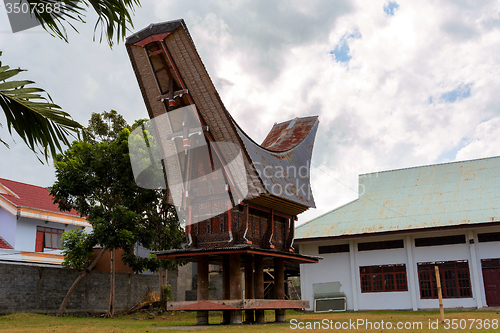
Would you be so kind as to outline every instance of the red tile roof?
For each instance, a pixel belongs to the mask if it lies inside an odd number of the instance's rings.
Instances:
[[[9,244],[0,236],[0,249],[13,249],[13,247]]]
[[[58,205],[53,203],[53,198],[47,188],[37,186],[0,178],[0,183],[16,194],[19,198],[13,195],[0,193],[0,196],[6,199],[18,207],[24,207],[43,210],[52,212],[61,213],[77,216],[80,215],[74,210],[67,212],[61,212],[58,207]]]

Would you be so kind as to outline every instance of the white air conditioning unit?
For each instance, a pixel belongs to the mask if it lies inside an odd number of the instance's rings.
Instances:
[[[315,299],[314,302],[314,312],[337,312],[346,311],[346,297],[335,297],[331,298],[325,298]]]

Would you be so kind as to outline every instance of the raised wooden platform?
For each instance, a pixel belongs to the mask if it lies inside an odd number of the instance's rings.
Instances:
[[[188,311],[210,311],[233,310],[270,310],[293,309],[303,309],[309,307],[309,301],[297,300],[287,300],[265,299],[244,299],[242,300],[226,300],[192,301],[168,302],[166,308],[170,311],[181,311],[179,310]]]

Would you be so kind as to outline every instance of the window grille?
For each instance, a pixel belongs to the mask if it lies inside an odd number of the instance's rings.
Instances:
[[[361,290],[363,293],[368,292],[383,292],[404,291],[408,291],[407,285],[406,268],[405,264],[398,264],[396,265],[368,266],[361,266],[360,269]]]
[[[449,262],[433,263],[418,263],[418,271],[421,299],[438,299],[436,280],[435,277],[435,265],[437,265],[439,269],[443,298],[471,298],[472,294],[470,280],[468,261],[447,261]]]

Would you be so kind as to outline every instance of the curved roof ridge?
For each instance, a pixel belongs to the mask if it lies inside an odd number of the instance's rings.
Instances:
[[[245,138],[252,142],[255,146],[261,149],[270,153],[278,155],[289,152],[291,150],[292,150],[305,140],[308,135],[310,134],[319,118],[318,116],[309,116],[307,117],[297,117],[281,123],[275,123],[273,127],[264,140],[262,144],[259,144],[248,135],[240,126],[235,120],[235,119],[231,117],[232,122],[236,127],[239,133],[243,134]],[[304,121],[309,121],[307,125],[307,130],[296,140],[292,144],[288,145],[287,149],[280,150],[274,149],[270,149],[269,147],[273,146],[279,142],[271,142],[270,135],[275,131],[279,130],[279,127],[283,127],[285,125],[292,123],[290,128],[287,128],[283,136],[280,140],[283,141],[284,137],[285,136],[290,133],[291,130],[298,129],[300,125],[304,125]],[[297,125],[297,121],[301,121]]]
[[[310,184],[310,162],[315,138],[319,122],[318,117],[305,117],[314,120],[304,136],[289,149],[285,151],[274,151],[261,146],[251,139],[239,126],[232,118],[232,121],[243,144],[243,146],[250,158],[255,169],[267,192],[276,196],[314,208],[315,206]]]

